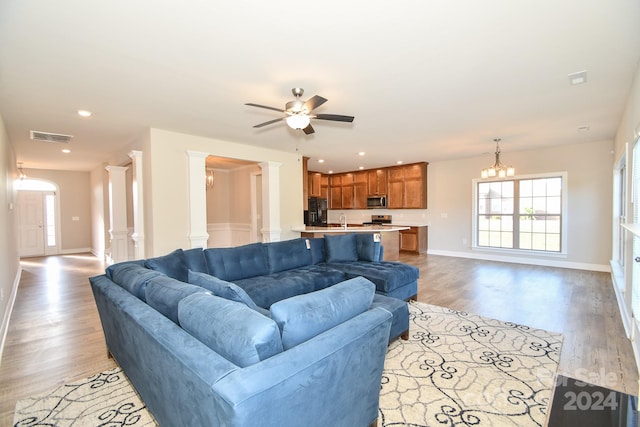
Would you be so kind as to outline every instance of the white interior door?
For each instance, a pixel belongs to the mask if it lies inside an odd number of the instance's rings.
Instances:
[[[19,257],[38,256],[43,256],[45,252],[44,206],[43,199],[43,193],[35,191],[18,191],[16,204],[17,214],[19,249]]]

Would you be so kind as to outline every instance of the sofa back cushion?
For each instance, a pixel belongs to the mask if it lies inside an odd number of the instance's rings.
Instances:
[[[145,289],[148,283],[152,278],[160,276],[165,276],[164,273],[149,269],[137,263],[126,262],[113,265],[111,272],[111,280],[140,299],[146,301]]]
[[[209,274],[196,272],[189,270],[188,279],[189,283],[195,285],[202,287],[212,292],[213,294],[222,298],[246,304],[249,308],[260,311],[255,303],[244,290],[237,285],[233,283],[225,281]]]
[[[278,242],[265,243],[269,265],[270,273],[277,273],[283,271],[295,269],[300,267],[307,266],[312,264],[310,241],[304,237],[295,239]]]
[[[324,234],[326,262],[344,262],[357,261],[358,257],[356,241],[356,235],[352,233],[349,234],[337,235]]]
[[[146,267],[163,273],[170,277],[183,282],[187,282],[188,278],[188,268],[185,255],[182,249],[177,249],[169,254],[162,256],[147,259],[145,262]]]
[[[198,293],[205,294],[211,293],[201,287],[185,283],[166,276],[159,276],[149,280],[145,290],[146,301],[148,305],[155,309],[177,324],[178,322],[178,305],[180,301],[187,296]]]
[[[374,297],[375,285],[364,277],[356,277],[322,290],[289,298],[275,303],[270,307],[271,317],[277,323],[282,335],[282,343],[285,350],[295,346],[362,313],[370,307]]]
[[[209,248],[204,250],[205,257],[209,274],[227,281],[231,281],[269,274],[269,269],[264,246],[262,243],[255,243],[237,247],[225,248]]]
[[[181,327],[204,344],[233,363],[241,367],[249,366],[283,351],[279,328],[274,321],[249,308],[244,304],[228,300],[212,295],[191,295],[181,300],[178,307],[178,316]]]

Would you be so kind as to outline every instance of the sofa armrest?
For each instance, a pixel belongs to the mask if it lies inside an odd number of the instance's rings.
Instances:
[[[388,311],[380,308],[373,308],[299,345],[259,363],[231,373],[218,381],[213,387],[220,417],[229,425],[240,427],[254,427],[257,419],[264,425],[276,425],[286,427],[311,426],[366,426],[376,419],[378,413],[380,386],[392,317]]]

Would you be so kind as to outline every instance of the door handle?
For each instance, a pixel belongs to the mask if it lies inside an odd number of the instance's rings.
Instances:
[[[634,259],[635,262],[640,262],[640,256],[636,256]]]

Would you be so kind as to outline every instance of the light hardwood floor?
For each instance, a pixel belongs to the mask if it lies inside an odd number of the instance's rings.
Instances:
[[[624,334],[609,274],[603,273],[482,261],[430,255],[402,255],[400,260],[420,267],[419,301],[562,333],[564,337],[559,373],[632,394],[638,394],[638,375],[631,347]],[[103,273],[104,264],[89,254],[24,259],[21,264],[23,269],[0,368],[0,426],[11,425],[16,400],[47,391],[57,386],[115,366],[114,362],[108,358],[100,323],[87,277]]]

